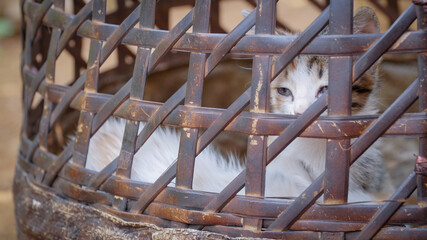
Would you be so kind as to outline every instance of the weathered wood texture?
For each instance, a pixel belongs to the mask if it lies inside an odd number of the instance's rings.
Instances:
[[[38,1],[22,0],[23,23],[22,38],[23,118],[21,140],[14,187],[18,232],[21,239],[95,238],[204,239],[230,239],[234,237],[252,237],[296,239],[369,239],[426,239],[427,232],[425,147],[427,131],[426,98],[426,42],[427,2],[422,0],[415,1],[399,16],[396,0],[387,1],[388,6],[371,0],[393,23],[385,33],[351,35],[352,1],[309,1],[323,11],[315,21],[298,36],[279,36],[274,34],[275,27],[290,28],[275,20],[276,2],[268,0],[246,1],[256,8],[230,32],[226,34],[219,20],[219,1],[201,0],[160,1],[154,0],[117,1],[112,10],[105,0],[82,1],[48,0]],[[381,136],[411,136],[420,138],[420,157],[416,168],[387,202],[365,205],[347,204],[348,169],[369,146]],[[418,53],[419,76],[383,114],[368,116],[349,116],[349,94],[342,91],[356,81],[385,53],[408,53]],[[295,200],[263,198],[265,167],[296,138],[300,136],[329,139],[327,169]],[[269,83],[299,54],[330,55],[330,96],[324,94],[300,116],[288,116],[268,113]],[[198,192],[191,189],[195,157],[209,144],[225,134],[243,134],[248,156],[246,167],[221,193]],[[160,124],[184,128],[178,159],[153,185],[129,180],[133,156]],[[109,117],[114,116],[127,119],[125,135],[119,156],[99,173],[84,168],[90,139]],[[252,72],[243,78],[252,79],[252,87],[237,93],[227,102],[216,95],[216,101],[202,105],[212,86],[229,91],[231,84],[244,85],[242,81],[220,77],[224,64],[231,61],[232,54],[241,54],[253,59]],[[67,53],[73,60],[71,82],[56,78],[55,69],[61,56]],[[169,8],[188,4],[195,7],[174,26],[169,26]],[[183,65],[188,67],[188,76],[164,77]],[[150,93],[151,78],[158,73],[162,88]],[[402,204],[417,189],[418,205]],[[420,112],[408,114],[404,111],[418,99]],[[406,31],[415,19],[418,23],[418,31]],[[267,146],[267,135],[280,135],[275,141]],[[67,145],[64,139],[74,132],[75,142]],[[326,189],[325,204],[315,203]],[[318,35],[330,23],[330,35]],[[137,132],[140,121],[148,122],[141,132]],[[247,196],[235,196],[245,186]],[[113,60],[113,67],[103,68],[108,60]],[[176,176],[177,187],[167,187]],[[336,144],[350,147],[344,151],[336,148]],[[88,54],[83,52],[85,43],[89,47]],[[328,107],[329,116],[320,116]],[[245,34],[255,26],[255,34]]]
[[[85,205],[78,202],[67,200],[59,196],[51,189],[33,182],[21,168],[17,167],[16,169],[13,189],[16,212],[17,218],[17,226],[19,235],[19,239],[127,239],[149,239],[158,240],[181,239],[222,239],[226,240],[236,239],[220,234],[204,231],[200,231],[189,229],[175,229],[163,228],[152,224],[139,221],[126,221],[116,216],[112,215],[100,208]]]

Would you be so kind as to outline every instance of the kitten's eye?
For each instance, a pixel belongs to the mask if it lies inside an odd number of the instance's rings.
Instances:
[[[277,88],[277,91],[280,95],[290,97],[288,96],[292,96],[292,92],[287,88]]]
[[[321,88],[320,86],[318,93],[317,92],[317,97],[318,97],[322,94],[326,92],[327,92],[328,88],[328,86],[322,86]]]

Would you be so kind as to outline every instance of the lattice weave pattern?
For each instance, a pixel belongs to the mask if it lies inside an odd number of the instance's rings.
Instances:
[[[426,168],[418,167],[386,203],[365,205],[346,204],[348,186],[342,180],[349,177],[348,167],[372,144],[383,135],[420,136],[420,156],[427,157],[427,83],[427,19],[426,1],[414,1],[384,34],[351,34],[353,1],[331,0],[329,6],[310,1],[323,11],[310,26],[297,36],[275,36],[276,26],[288,28],[276,21],[276,1],[267,0],[247,1],[256,8],[229,33],[209,33],[213,31],[224,32],[219,23],[219,1],[204,0],[162,1],[151,0],[133,1],[114,1],[114,11],[108,8],[111,1],[100,0],[84,1],[47,0],[41,1],[21,0],[24,21],[22,65],[24,114],[18,168],[28,174],[32,182],[46,187],[62,197],[90,205],[127,221],[152,223],[162,227],[190,228],[221,233],[231,236],[310,239],[317,238],[399,238],[427,236],[426,228],[409,228],[404,225],[426,225],[427,187]],[[344,85],[357,81],[384,53],[418,52],[419,76],[382,115],[351,117],[340,92]],[[263,199],[265,167],[298,136],[330,139],[330,145],[347,144],[351,149],[331,148],[326,170],[295,200]],[[323,95],[301,115],[294,117],[267,114],[270,82],[299,54],[330,55],[330,69],[340,69],[340,76],[330,76],[329,93]],[[248,143],[246,168],[220,194],[192,191],[195,157],[223,131],[247,134],[253,145]],[[131,181],[130,175],[133,156],[161,124],[182,128],[179,158],[152,184]],[[221,61],[225,60],[231,53],[253,57],[251,86],[226,109],[202,107],[203,83]],[[90,139],[111,116],[127,119],[123,142],[119,156],[99,173],[85,168]],[[172,68],[182,61],[188,61],[188,80],[163,102],[146,101],[144,97],[147,77],[154,73]],[[73,81],[65,83],[54,74],[61,54],[69,54],[72,58]],[[176,25],[168,29],[168,8],[186,4],[195,6]],[[418,205],[403,205],[404,201],[416,190]],[[114,57],[117,63],[113,69],[104,71],[102,65]],[[404,114],[418,98],[419,113]],[[75,127],[75,141],[67,145],[63,137],[73,132]],[[315,204],[323,193],[325,201],[341,203],[337,205]],[[267,135],[280,135],[272,144],[267,145]],[[416,19],[418,31],[406,31]],[[328,24],[330,29],[329,35],[319,35]],[[119,86],[113,91],[106,90],[110,83]],[[328,107],[330,116],[318,118]],[[177,187],[166,187],[175,177]],[[246,196],[235,196],[245,186]],[[141,120],[146,123],[142,131],[138,133]],[[254,26],[256,35],[246,35]],[[352,57],[357,54],[362,55],[352,64]],[[71,1],[72,11],[67,10]],[[136,52],[129,50],[136,45]]]

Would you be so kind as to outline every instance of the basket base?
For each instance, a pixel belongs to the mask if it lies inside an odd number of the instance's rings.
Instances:
[[[33,182],[26,172],[17,163],[15,174],[13,187],[16,221],[17,230],[19,239],[156,239],[158,240],[167,239],[235,239],[220,234],[189,229],[180,229],[160,228],[152,224],[136,222],[128,222],[90,206],[64,199],[56,195],[52,189]]]

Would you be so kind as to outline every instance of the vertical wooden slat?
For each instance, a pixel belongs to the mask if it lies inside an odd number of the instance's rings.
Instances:
[[[46,69],[45,82],[47,87],[55,82],[55,75],[56,61],[58,48],[58,44],[62,31],[59,27],[52,29],[52,33],[49,45],[48,53],[46,63]],[[43,112],[41,118],[39,129],[39,137],[38,142],[41,149],[45,151],[49,151],[49,136],[50,130],[49,123],[52,110],[52,103],[48,99],[48,91],[45,91],[43,97],[44,100],[43,105]],[[55,0],[53,3],[53,8],[60,10],[64,10],[64,0]],[[35,176],[37,180],[42,181],[43,175],[45,174],[40,174],[39,176]]]
[[[116,173],[118,177],[129,179],[131,175],[132,164],[135,152],[135,148],[139,125],[138,121],[127,120],[123,137],[121,150],[117,162],[117,168]],[[151,52],[151,48],[138,47],[137,52],[131,86],[130,93],[130,99],[142,100],[143,99],[146,80],[148,73],[148,69]],[[154,29],[155,19],[156,0],[144,0],[140,3],[145,7],[141,7],[140,13],[139,28],[143,28]],[[126,208],[127,198],[114,198],[113,207],[120,210],[125,210]]]
[[[31,70],[31,54],[32,50],[31,41],[31,35],[32,27],[30,23],[29,17],[27,15],[22,18],[25,22],[25,34],[24,47],[22,57],[23,61],[22,66],[22,73],[25,69],[27,70]],[[31,109],[31,105],[27,103],[29,102],[28,98],[29,98],[28,94],[30,91],[30,86],[31,86],[28,75],[23,74],[23,84],[24,82],[23,90],[23,105],[24,111],[23,115],[21,131],[27,138],[29,134],[28,122],[29,116],[28,116]]]
[[[84,168],[86,161],[89,145],[89,139],[91,135],[91,127],[94,115],[94,113],[81,110],[79,120],[78,122],[73,155],[73,163]],[[98,86],[99,71],[101,59],[102,41],[95,39],[91,39],[90,46],[87,71],[85,73],[85,81],[84,90],[85,92],[96,93]],[[104,22],[106,14],[106,0],[94,0],[93,3],[92,20],[95,21]]]
[[[46,87],[55,82],[55,73],[57,50],[58,42],[62,31],[58,28],[54,28],[52,31],[47,58],[46,65],[46,72],[45,79]],[[46,90],[43,97],[45,98],[44,105],[42,117],[40,125],[40,134],[39,143],[41,148],[46,151],[48,150],[48,135],[50,130],[49,127],[49,120],[52,108],[52,103],[48,99],[48,93]],[[53,7],[63,11],[64,3],[60,1],[55,1]]]
[[[267,154],[266,155],[267,140],[267,136],[259,136],[251,135],[248,137],[246,171],[246,178],[245,183],[246,185],[245,192],[247,196],[255,196],[257,197],[264,196],[265,186],[265,173]],[[253,60],[252,75],[252,87],[250,105],[250,112],[263,113],[268,112],[269,108],[269,96],[270,80],[272,69],[272,56],[255,56]],[[266,0],[259,0],[257,8],[256,17],[255,34],[274,34],[275,30],[276,16],[276,1]],[[262,220],[253,218],[244,218],[244,229],[261,230],[262,224]],[[253,124],[253,128],[256,128],[256,120]]]
[[[46,64],[47,62],[45,81],[47,87],[49,84],[53,84],[55,80],[56,53],[57,47],[57,43],[61,34],[61,29],[53,29],[50,41],[49,49]],[[48,91],[45,91],[43,98],[44,98],[42,118],[41,119],[39,129],[40,135],[39,142],[40,146],[43,150],[48,151],[48,137],[50,130],[49,125],[49,121],[52,109],[52,103],[48,99]]]
[[[340,140],[327,139],[327,148],[325,168],[325,179],[324,202],[334,204],[347,202],[349,175],[350,147],[350,139]],[[352,56],[330,56],[329,61],[328,105],[328,112],[330,116],[347,116],[351,115],[352,69]],[[340,0],[332,0],[330,6],[331,7],[329,24],[330,30],[330,34],[352,34],[352,29],[353,23],[352,19],[353,13],[353,0],[348,0],[344,1]]]
[[[26,13],[24,17],[26,29],[25,38],[23,57],[24,64],[23,65],[24,69],[32,71],[37,64],[34,61],[37,54],[41,54],[43,57],[47,57],[42,55],[42,51],[38,51],[35,45],[35,36],[40,26],[42,18],[45,14],[50,8],[53,3],[53,0],[46,0],[41,3],[39,9],[37,9],[37,13],[33,19],[30,18],[30,14],[25,12]],[[23,117],[22,131],[27,137],[29,134],[29,132],[32,126],[27,126],[30,124],[29,120],[28,115],[31,110],[31,106],[34,98],[29,93],[35,91],[34,87],[30,81],[23,81],[30,84],[24,84],[23,99],[23,106],[25,110]],[[41,71],[42,67],[38,70]],[[47,37],[45,35],[44,39]],[[48,47],[51,48],[51,46]]]
[[[199,129],[182,128],[180,144],[177,167],[176,185],[177,187],[191,189],[193,183],[194,167],[196,154],[197,140],[199,133]],[[205,75],[205,71],[206,53],[192,53],[190,58],[186,94],[185,101],[185,105],[190,106],[201,106],[202,100],[203,83]],[[193,33],[204,33],[209,31],[209,22],[211,6],[211,0],[197,0],[195,6],[193,29]],[[215,159],[211,159],[212,161],[216,161]]]

